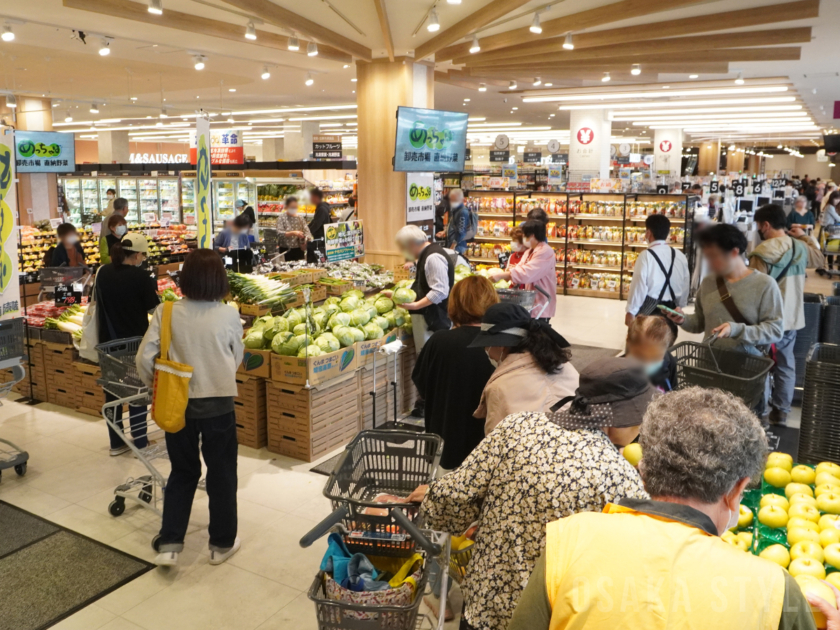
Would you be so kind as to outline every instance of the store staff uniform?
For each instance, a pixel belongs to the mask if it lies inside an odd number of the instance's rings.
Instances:
[[[419,352],[434,332],[451,328],[451,321],[448,315],[448,297],[454,282],[454,266],[451,259],[440,244],[428,244],[421,252],[416,264],[416,279],[412,287],[418,300],[426,297],[432,304],[418,311],[412,312],[411,317],[416,350]]]

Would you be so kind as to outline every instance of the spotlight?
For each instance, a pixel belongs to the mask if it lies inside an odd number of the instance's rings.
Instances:
[[[777,147],[777,149],[782,149],[783,147],[783,145],[782,144],[778,144]]]
[[[4,25],[2,35],[0,35],[1,39],[6,42],[10,42],[15,39],[15,35],[10,25]]]
[[[477,35],[474,35],[472,41],[471,48],[470,46],[469,52],[472,54],[480,52],[481,49]]]
[[[203,55],[194,55],[194,68],[198,71],[205,69],[205,59]]]
[[[636,76],[640,75],[641,73],[641,69],[640,64],[633,64],[632,68],[631,69],[631,75]]]
[[[573,50],[574,48],[573,37],[571,32],[566,34],[564,42],[562,47],[567,50]]]
[[[486,92],[487,88],[485,83],[480,83],[479,86],[478,91],[482,92]]]
[[[293,51],[298,51],[300,48],[299,39],[296,37],[290,37],[288,41],[288,47],[287,45],[288,50]]]
[[[72,122],[73,120],[73,119],[69,110],[68,109],[67,115],[64,120],[64,122]]]
[[[735,84],[740,85],[744,84],[745,81],[744,81],[742,72],[739,72],[736,79],[734,80]]]
[[[149,0],[148,11],[150,13],[158,15],[161,15],[163,12],[162,0]]]
[[[531,26],[529,28],[530,32],[536,34],[542,34],[542,28],[540,22],[539,14],[535,13]]]
[[[245,38],[251,40],[256,40],[257,36],[255,26],[253,22],[249,21],[246,27]]]
[[[542,82],[540,77],[535,77],[534,81],[533,82],[533,86],[536,87],[540,86]]]
[[[609,72],[605,72],[604,75],[601,80],[603,82],[609,82],[611,79],[610,73]]]
[[[549,82],[547,82],[543,84],[545,85],[543,86],[548,87],[552,87],[553,85],[553,83]]]
[[[100,56],[107,56],[110,54],[109,41],[104,37],[101,41],[101,45],[98,52]]]
[[[440,29],[440,25],[438,17],[436,12],[434,8],[433,8],[429,15],[427,29],[430,32],[435,32]]]
[[[305,84],[306,86],[310,86],[313,85],[314,81],[310,72],[309,71],[306,75]]]
[[[517,89],[517,83],[515,80],[511,80],[509,83],[509,89],[513,90]]]
[[[269,79],[271,75],[269,71],[267,64],[263,69],[261,76],[262,79],[265,80]]]
[[[16,108],[17,104],[15,95],[11,94],[7,94],[9,95],[6,95],[6,106],[12,108]]]
[[[97,114],[100,112],[96,103],[92,103],[90,110],[89,109],[90,113]]]
[[[689,74],[689,79],[695,79],[699,78],[699,75],[697,74],[691,74],[690,76]]]
[[[318,54],[318,48],[316,43],[311,41],[310,41],[307,46],[307,55],[311,57],[317,56]]]
[[[158,116],[162,119],[168,118],[167,108],[161,108],[160,115]]]

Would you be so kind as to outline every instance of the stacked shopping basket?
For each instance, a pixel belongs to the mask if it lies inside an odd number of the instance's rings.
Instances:
[[[813,345],[807,358],[799,442],[798,461],[807,464],[814,464],[824,461],[840,461],[840,346],[819,343]]]

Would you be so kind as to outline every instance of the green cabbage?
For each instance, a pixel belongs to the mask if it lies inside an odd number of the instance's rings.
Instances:
[[[405,309],[397,308],[392,312],[394,315],[394,322],[396,327],[403,326],[409,319],[408,313]]]
[[[267,316],[260,317],[254,320],[252,328],[254,330],[260,330],[268,328],[272,326],[274,318],[270,315],[265,315]]]
[[[340,326],[333,330],[333,334],[339,342],[341,347],[350,347],[356,340],[351,328],[346,326]]]
[[[409,335],[413,334],[413,327],[412,322],[410,318],[406,318],[406,320],[403,326],[403,330]]]
[[[349,313],[345,313],[337,313],[331,316],[328,322],[328,327],[333,330],[338,327],[342,326],[346,326],[350,325],[351,320],[351,316]]]
[[[349,327],[348,329],[350,330],[355,342],[360,342],[366,340],[366,335],[364,330],[360,327]]]
[[[382,338],[384,336],[384,332],[381,327],[373,323],[369,323],[363,326],[365,338],[369,340]]]
[[[323,305],[326,310],[327,305],[328,306],[333,305],[337,305],[341,302],[341,298],[336,296],[331,296],[326,299]]]
[[[335,313],[341,312],[341,310],[337,303],[332,303],[324,306],[324,314],[327,320]]]
[[[361,290],[355,289],[346,291],[342,296],[342,300],[350,296],[354,296],[360,300],[364,299],[364,294]]]
[[[296,325],[293,330],[293,334],[296,336],[301,335],[305,335],[307,332],[307,324],[303,323]]]
[[[322,352],[327,353],[334,352],[340,349],[341,343],[337,337],[330,333],[324,333],[315,340],[315,344]]]
[[[388,327],[383,330],[386,330],[397,327],[396,320],[397,314],[395,309],[383,316],[387,322]]]
[[[327,318],[324,313],[314,314],[313,319],[315,323],[319,329],[324,329],[327,323]]]
[[[289,356],[293,356],[297,353],[298,347],[295,341],[295,337],[289,331],[279,333],[274,337],[271,343],[271,350],[275,353]]]
[[[287,321],[289,328],[293,328],[304,321],[303,317],[295,310],[290,310],[283,316]]]
[[[383,331],[387,331],[392,327],[386,317],[381,316],[377,316],[370,321],[380,327]]]
[[[396,283],[394,288],[396,289],[405,288],[409,288],[414,285],[414,280],[406,279],[407,280],[402,280]]]
[[[244,344],[245,348],[252,349],[262,349],[264,344],[263,333],[259,330],[254,332],[250,332],[244,339]]]
[[[413,290],[406,288],[401,288],[394,291],[393,297],[393,301],[397,304],[402,304],[416,301],[416,294]]]
[[[354,326],[358,326],[366,324],[371,320],[371,315],[366,309],[360,308],[355,310],[350,313],[351,319],[350,323]]]
[[[394,309],[394,302],[389,298],[382,296],[376,300],[375,305],[377,310],[380,315],[388,312]]]
[[[263,329],[262,333],[265,340],[270,341],[279,333],[288,331],[289,325],[288,320],[280,317],[274,319],[273,324],[269,327]]]
[[[298,358],[314,357],[323,354],[322,350],[318,346],[313,344],[307,347],[305,346],[300,348],[297,354]]]
[[[343,312],[348,313],[358,308],[360,304],[360,299],[354,295],[352,295],[347,297],[343,298],[339,306]]]

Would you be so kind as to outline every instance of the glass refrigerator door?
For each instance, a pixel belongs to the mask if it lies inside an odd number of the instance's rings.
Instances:
[[[67,205],[67,210],[70,222],[78,227],[82,227],[81,212],[81,191],[79,179],[63,179],[64,192]]]
[[[181,194],[182,216],[182,220],[185,225],[195,225],[195,186],[196,180],[193,178],[183,178],[181,181]]]
[[[100,213],[100,205],[97,181],[96,179],[82,179],[82,206],[84,214],[95,214]]]
[[[137,180],[132,178],[120,178],[118,181],[118,196],[126,199],[128,203],[128,213],[126,217],[128,223],[139,223],[140,217],[138,207]]]
[[[109,202],[107,196],[107,192],[109,189],[113,189],[116,195],[117,181],[113,178],[101,178],[98,180],[99,188],[99,192],[100,208],[103,214],[105,214],[108,208]]]
[[[256,211],[256,185],[248,182],[241,182],[237,184],[237,193],[236,198],[245,200],[247,204],[255,208]]]
[[[153,214],[156,219],[159,217],[160,205],[160,201],[158,191],[158,180],[154,179],[138,179],[139,187],[140,212],[141,220],[148,214]]]
[[[161,178],[158,180],[160,191],[160,202],[161,218],[169,215],[171,224],[180,222],[180,215],[179,182],[178,178]]]
[[[233,219],[235,215],[235,182],[222,180],[213,182],[215,193],[215,205],[216,215],[214,219],[215,225],[221,228],[225,221]]]

